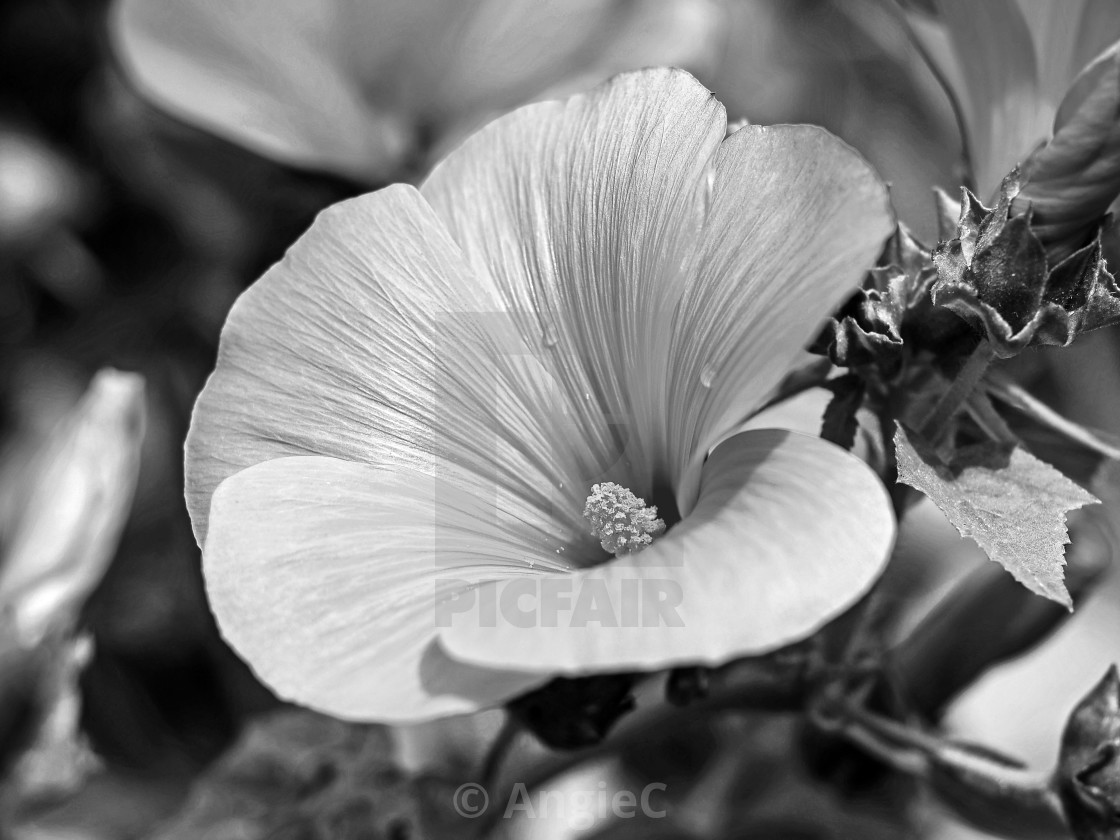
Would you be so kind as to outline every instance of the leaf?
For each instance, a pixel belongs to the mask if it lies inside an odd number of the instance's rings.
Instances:
[[[899,425],[895,437],[899,482],[915,487],[930,498],[964,537],[973,538],[993,560],[997,561],[1030,590],[1072,608],[1072,602],[1063,582],[1064,546],[1068,541],[1065,516],[1068,511],[1099,501],[1061,473],[1016,445],[986,443],[957,450],[947,464],[923,438]]]
[[[854,445],[859,425],[857,418],[857,412],[863,402],[865,387],[863,379],[853,374],[848,374],[830,381],[827,386],[834,393],[825,411],[822,423],[821,437],[850,451]]]

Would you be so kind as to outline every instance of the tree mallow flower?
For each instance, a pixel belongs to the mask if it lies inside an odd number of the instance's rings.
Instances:
[[[890,553],[895,525],[884,487],[863,461],[818,438],[774,429],[733,433],[764,401],[832,309],[853,291],[894,227],[885,187],[859,155],[823,130],[805,126],[745,127],[727,136],[725,109],[683,70],[648,70],[619,77],[585,95],[527,106],[488,125],[445,159],[419,190],[399,184],[334,206],[234,305],[223,333],[216,369],[197,403],[187,443],[187,496],[214,613],[227,640],[280,695],[342,717],[404,722],[469,711],[515,696],[556,676],[716,662],[777,647],[812,633],[868,590]],[[629,608],[652,606],[656,621],[642,623]]]
[[[714,56],[722,40],[720,0],[275,0],[116,0],[110,18],[110,36],[124,71],[142,93],[178,117],[282,163],[332,172],[365,182],[379,182],[415,161],[421,144],[462,137],[490,116],[544,96],[584,89],[622,71],[663,64],[699,69]]]

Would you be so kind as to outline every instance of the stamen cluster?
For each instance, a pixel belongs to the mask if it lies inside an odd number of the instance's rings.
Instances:
[[[652,543],[654,537],[661,535],[666,529],[665,521],[657,517],[657,507],[646,505],[644,500],[636,496],[628,489],[611,481],[593,485],[582,514],[591,522],[591,533],[600,540],[603,550],[617,556],[638,552]]]

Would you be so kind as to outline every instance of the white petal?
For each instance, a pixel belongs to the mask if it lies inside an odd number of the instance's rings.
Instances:
[[[437,71],[413,65],[409,69],[426,76],[426,90],[416,90],[417,95],[429,101],[432,114],[440,118],[464,120],[499,114],[540,97],[568,95],[590,88],[620,72],[655,66],[675,66],[696,70],[713,60],[724,10],[712,0],[480,0],[475,0],[458,25],[449,25],[446,19],[433,21],[428,39],[439,42],[440,53],[429,57]],[[449,10],[465,4],[448,3]]]
[[[761,653],[809,636],[865,593],[883,569],[894,541],[894,520],[885,487],[863,462],[835,446],[811,437],[773,430],[746,432],[720,445],[706,464],[701,495],[693,514],[643,552],[596,568],[486,585],[479,591],[499,605],[496,621],[489,625],[470,614],[458,615],[440,637],[453,656],[474,663],[577,674],[601,670],[652,669],[683,663],[717,664],[738,656]]]
[[[1120,104],[1120,46],[1119,42],[1092,62],[1077,79],[1060,105],[1055,121],[1053,138],[1027,161],[1025,168],[1027,182],[1017,201],[1034,209],[1032,228],[1045,243],[1080,236],[1093,229],[1120,192],[1120,122],[1116,119]]]
[[[323,455],[431,475],[465,472],[488,482],[490,495],[505,513],[554,545],[566,545],[572,562],[580,562],[581,547],[598,551],[579,514],[586,492],[577,479],[596,475],[597,463],[610,455],[575,420],[544,362],[553,363],[541,346],[527,347],[496,293],[470,271],[434,213],[415,190],[401,185],[340,204],[324,212],[287,255],[235,303],[223,333],[217,366],[197,404],[187,442],[187,497],[197,539],[203,542],[211,494],[222,480],[252,464],[288,455]],[[601,417],[591,424],[608,434],[611,426]],[[581,408],[579,418],[592,417],[591,409]]]
[[[510,310],[525,312],[533,319],[521,331],[555,338],[557,376],[574,410],[590,407],[586,438],[610,453],[628,465],[629,475],[583,474],[584,494],[592,481],[607,477],[645,496],[664,469],[665,384],[673,313],[684,291],[681,264],[701,222],[705,174],[725,132],[725,111],[706,89],[683,71],[654,70],[624,75],[583,96],[523,108],[482,129],[436,169],[421,190],[444,219],[478,274],[492,276]],[[593,427],[604,416],[614,421],[614,431]]]
[[[711,0],[418,0],[116,0],[110,19],[112,42],[130,79],[148,96],[172,113],[262,154],[294,165],[328,170],[366,181],[379,181],[398,172],[408,156],[418,151],[420,131],[458,136],[481,120],[551,92],[581,90],[619,71],[658,65],[699,66],[715,52],[721,8]]]
[[[1031,34],[1037,57],[1040,92],[1052,114],[1072,81],[1091,60],[1120,36],[1120,7],[1112,0],[1017,0],[1021,12]]]
[[[1053,110],[1044,104],[1039,87],[1038,62],[1032,37],[1019,5],[1013,0],[988,0],[979,4],[968,0],[937,0],[938,8],[947,25],[957,59],[963,69],[965,102],[977,186],[982,200],[991,197],[1005,174],[1027,157],[1037,144],[1048,136]]]
[[[345,61],[346,39],[355,37],[345,4],[320,0],[234,0],[218,2],[195,0],[119,0],[113,8],[109,26],[115,49],[130,79],[148,96],[175,115],[262,154],[292,165],[327,169],[364,180],[381,178],[395,169],[412,144],[410,120],[396,112],[393,100],[372,105],[361,79]],[[401,35],[402,15],[385,8],[380,27],[365,30],[366,49],[385,58],[385,48]]]
[[[343,718],[400,722],[421,720],[485,708],[542,683],[542,676],[466,665],[447,658],[436,642],[441,598],[465,592],[471,582],[529,573],[532,549],[499,528],[480,527],[479,522],[494,515],[483,498],[438,487],[430,477],[388,471],[325,457],[290,457],[256,465],[226,480],[214,495],[204,559],[208,593],[222,634],[268,685],[285,698]]]
[[[858,287],[895,225],[885,186],[862,156],[824,130],[808,126],[745,127],[724,141],[717,159],[710,209],[689,266],[690,281],[670,334],[672,377],[666,403],[670,408],[670,449],[691,460],[674,465],[674,478],[682,476],[678,489],[678,506],[686,514],[694,500],[702,459],[713,445],[763,403],[829,314]]]

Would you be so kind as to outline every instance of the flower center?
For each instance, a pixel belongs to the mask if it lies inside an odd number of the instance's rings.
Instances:
[[[591,533],[600,540],[603,549],[616,556],[637,553],[652,543],[654,537],[661,535],[666,529],[665,521],[657,517],[657,507],[646,505],[644,500],[636,496],[628,489],[611,481],[593,485],[592,490],[586,501],[583,514],[591,524]]]

